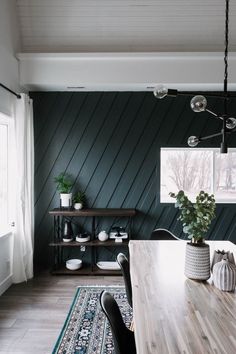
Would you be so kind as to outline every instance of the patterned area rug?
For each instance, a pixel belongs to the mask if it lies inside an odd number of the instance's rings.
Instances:
[[[125,323],[129,328],[132,317],[132,311],[126,300],[126,296],[124,287],[92,286],[88,286],[78,288],[70,310],[62,330],[52,353],[53,354],[114,354],[112,336],[109,324],[101,309],[99,301],[100,293],[104,290],[109,291],[115,298],[119,306]]]

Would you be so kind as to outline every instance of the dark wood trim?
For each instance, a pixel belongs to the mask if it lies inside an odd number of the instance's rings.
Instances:
[[[81,242],[81,243],[76,241],[68,242],[52,242],[48,245],[50,246],[69,247],[79,247],[83,246],[94,247],[114,247],[121,246],[127,247],[129,242],[128,240],[124,240],[121,242],[116,242],[113,240],[108,240],[103,242],[96,239],[96,240],[85,242]]]
[[[80,217],[87,216],[125,216],[132,216],[136,215],[136,209],[108,208],[95,208],[78,210],[72,209],[74,210],[68,210],[57,208],[56,208],[48,212],[50,215],[54,215],[73,216],[82,216]]]
[[[122,275],[121,270],[105,270],[98,268],[95,264],[94,267],[92,272],[91,270],[91,266],[85,266],[80,269],[76,270],[69,270],[63,265],[56,269],[55,269],[50,272],[54,275],[97,275]]]

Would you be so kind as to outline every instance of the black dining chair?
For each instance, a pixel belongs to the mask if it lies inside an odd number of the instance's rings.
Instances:
[[[173,233],[166,229],[162,228],[157,228],[159,229],[156,229],[152,232],[150,240],[181,240],[173,234]]]
[[[130,269],[129,262],[125,255],[123,253],[119,253],[117,257],[117,261],[120,266],[124,280],[126,292],[127,300],[129,304],[131,307],[132,309],[132,290],[130,273]]]
[[[136,349],[135,344],[134,333],[127,328],[124,322],[120,311],[117,303],[111,294],[106,291],[103,291],[100,296],[100,302],[102,310],[105,314],[110,324],[113,339],[114,347],[114,354],[136,354]]]

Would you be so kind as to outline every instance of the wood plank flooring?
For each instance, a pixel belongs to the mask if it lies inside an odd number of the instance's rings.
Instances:
[[[51,354],[53,348],[70,308],[77,287],[83,285],[118,285],[123,284],[123,279],[119,276],[107,276],[103,277],[99,276],[53,276],[44,271],[28,282],[11,286],[0,298],[0,354],[6,353],[29,354]]]

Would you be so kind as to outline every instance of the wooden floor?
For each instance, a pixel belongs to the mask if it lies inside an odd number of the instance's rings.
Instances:
[[[29,282],[11,286],[0,298],[0,354],[6,353],[31,354],[51,354],[54,345],[57,339],[71,305],[77,287],[83,285],[112,285],[123,284],[123,279],[119,276],[105,276],[53,276],[46,272],[42,272]]]

